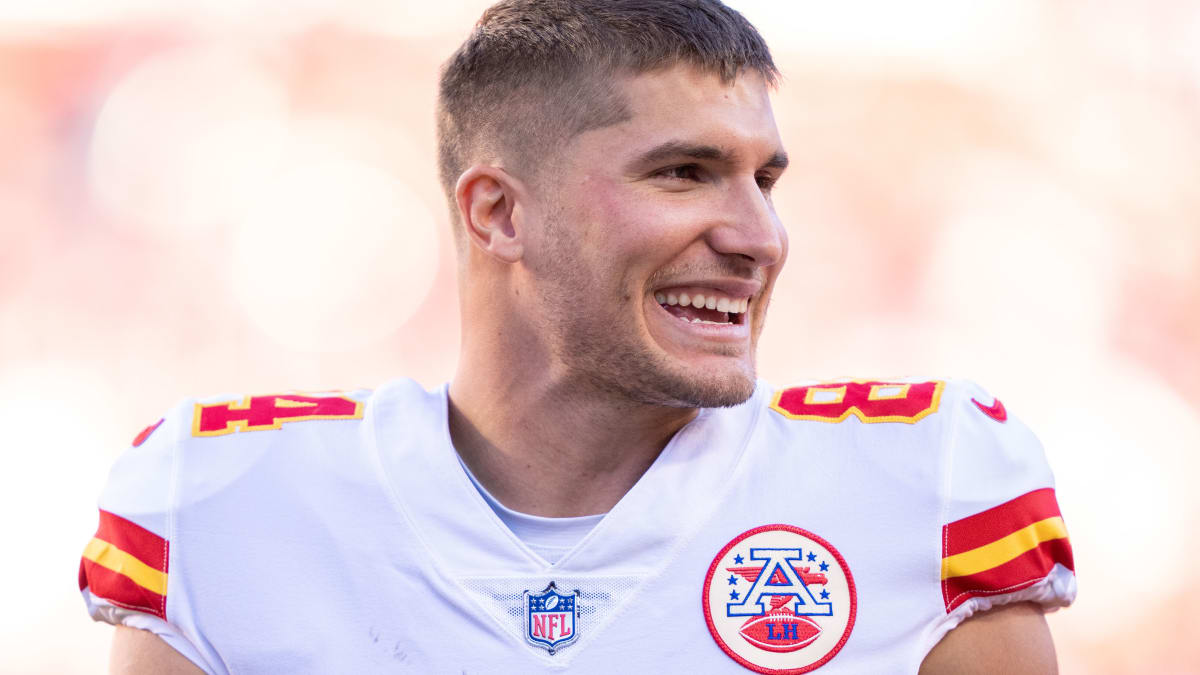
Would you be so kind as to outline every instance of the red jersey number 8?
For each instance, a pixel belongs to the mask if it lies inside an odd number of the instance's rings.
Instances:
[[[771,408],[790,419],[819,421],[833,423],[842,422],[852,414],[865,423],[897,422],[912,424],[937,411],[944,385],[942,381],[911,383],[880,381],[853,381],[847,382],[803,386],[784,389],[776,394]]]

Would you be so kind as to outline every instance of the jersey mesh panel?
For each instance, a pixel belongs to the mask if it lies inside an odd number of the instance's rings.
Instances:
[[[587,577],[556,576],[517,579],[509,578],[487,578],[473,577],[459,580],[477,602],[496,618],[521,641],[525,641],[526,622],[524,594],[527,590],[534,593],[541,592],[552,580],[560,593],[577,592],[577,631],[581,639],[586,639],[617,608],[630,597],[643,578],[630,576],[610,577]]]

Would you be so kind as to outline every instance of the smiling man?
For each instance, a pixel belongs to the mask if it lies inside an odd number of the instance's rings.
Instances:
[[[1073,601],[1073,559],[1038,441],[997,400],[970,383],[923,378],[863,379],[774,388],[756,378],[755,349],[789,244],[771,199],[788,160],[768,100],[777,72],[762,38],[742,17],[714,0],[511,0],[492,7],[444,69],[439,104],[440,169],[455,226],[463,323],[461,361],[452,383],[430,393],[405,380],[368,392],[223,397],[187,402],[141,436],[116,466],[101,500],[101,527],[83,555],[80,584],[93,617],[119,625],[112,658],[115,672],[610,672],[1043,673],[1055,671],[1054,651],[1042,613]]]

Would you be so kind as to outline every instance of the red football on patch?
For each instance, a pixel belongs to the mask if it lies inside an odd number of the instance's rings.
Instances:
[[[807,616],[798,616],[786,609],[777,609],[747,620],[739,630],[740,635],[752,645],[765,650],[775,652],[790,652],[803,648],[815,640],[821,634],[821,627]]]

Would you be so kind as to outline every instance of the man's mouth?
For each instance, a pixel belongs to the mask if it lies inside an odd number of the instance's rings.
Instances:
[[[693,323],[715,325],[741,325],[744,321],[750,298],[735,298],[716,292],[711,292],[674,290],[655,292],[655,299],[667,312],[681,320]]]

